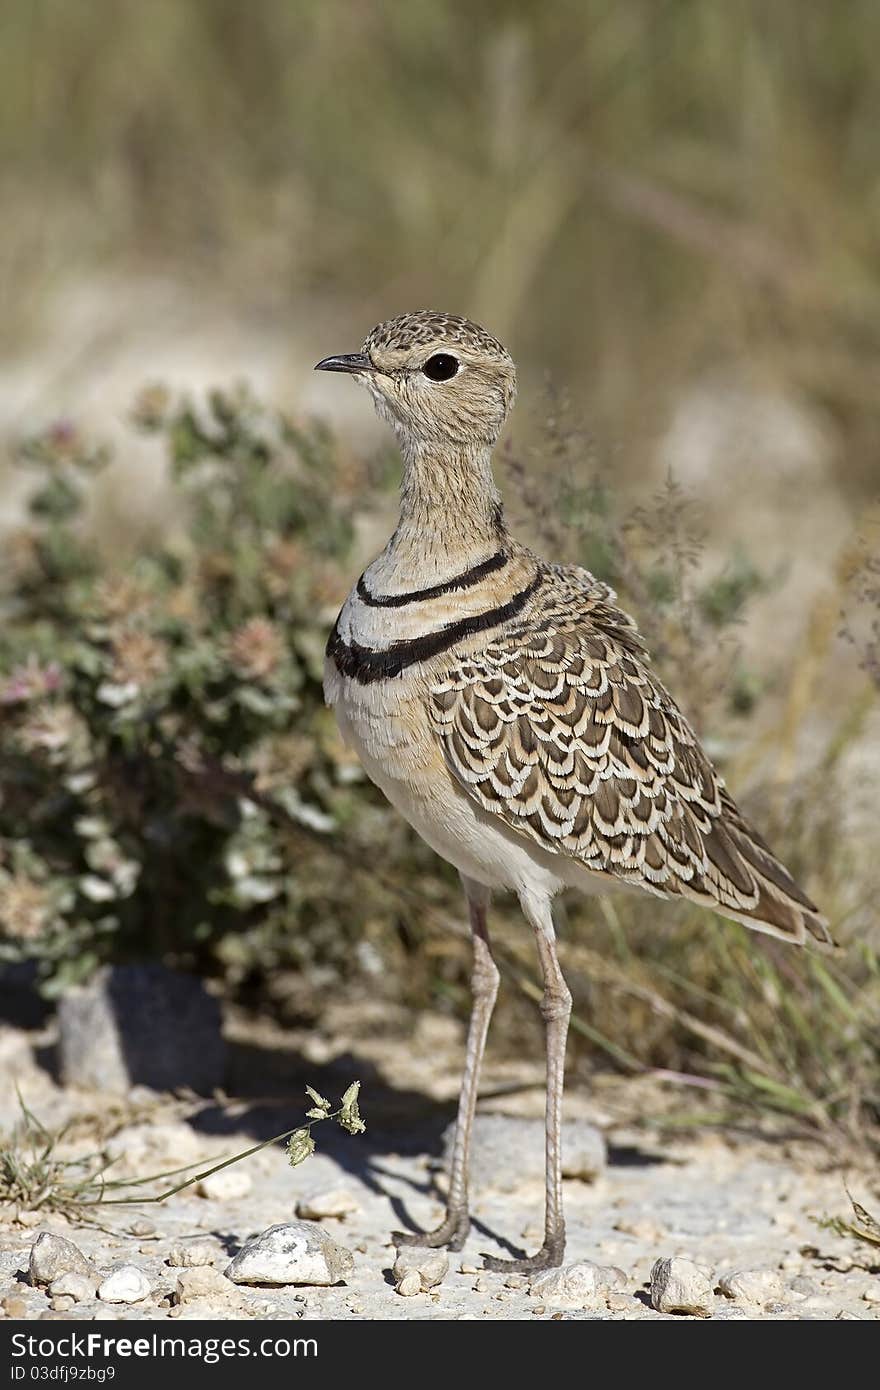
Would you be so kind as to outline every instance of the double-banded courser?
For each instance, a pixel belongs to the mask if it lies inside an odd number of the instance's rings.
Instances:
[[[371,778],[434,850],[460,870],[474,942],[473,998],[446,1216],[438,1230],[409,1238],[413,1243],[460,1248],[468,1233],[468,1152],[482,1055],[500,977],[490,950],[487,911],[492,889],[513,889],[535,936],[544,985],[547,1062],[545,1235],[539,1253],[521,1261],[486,1260],[489,1268],[537,1269],[562,1263],[565,1239],[561,1197],[561,1111],[565,1046],[572,999],[556,958],[553,904],[565,887],[595,894],[626,886],[664,897],[693,899],[756,929],[795,943],[831,941],[825,920],[740,812],[672,698],[652,671],[633,620],[616,606],[614,592],[581,568],[547,563],[508,534],[491,467],[491,452],[515,397],[515,365],[499,341],[463,317],[415,311],[373,328],[359,353],[325,358],[317,369],[353,374],[397,435],[404,466],[398,524],[384,551],[361,575],[340,613],[327,645],[325,692],[343,732]]]

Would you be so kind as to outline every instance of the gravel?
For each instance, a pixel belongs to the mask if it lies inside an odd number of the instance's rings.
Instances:
[[[410,1094],[431,1095],[443,1105],[453,1096],[460,1058],[431,1045],[420,1060],[417,1050],[359,1035],[357,1050],[407,1102],[404,1116],[395,1104],[382,1114],[380,1087],[364,1105],[369,1131],[358,1138],[320,1129],[317,1154],[292,1171],[278,1148],[258,1152],[241,1165],[251,1180],[250,1192],[234,1200],[200,1200],[190,1188],[155,1206],[108,1208],[99,1227],[27,1210],[0,1209],[0,1318],[135,1321],[215,1318],[288,1319],[660,1320],[679,1307],[683,1321],[711,1313],[713,1320],[880,1320],[880,1282],[856,1242],[815,1225],[817,1218],[848,1214],[837,1171],[816,1162],[816,1149],[718,1133],[674,1137],[644,1125],[652,1093],[618,1078],[604,1092],[600,1075],[589,1098],[573,1088],[568,1104],[612,1127],[616,1151],[627,1155],[600,1183],[566,1181],[567,1265],[537,1276],[482,1270],[482,1252],[507,1257],[541,1242],[542,1184],[540,1165],[524,1169],[519,1156],[539,1121],[544,1095],[527,1068],[515,1103],[520,1114],[494,1133],[509,1144],[514,1186],[471,1183],[473,1230],[461,1255],[391,1245],[390,1232],[404,1220],[429,1230],[442,1218],[443,1197],[430,1180],[438,1133],[429,1119],[412,1118]],[[76,1119],[62,1156],[113,1149],[113,1174],[144,1176],[195,1161],[194,1173],[290,1125],[301,1112],[299,1091],[272,1108],[212,1102],[207,1108],[140,1089],[124,1101],[98,1091],[59,1089],[47,1073],[26,1068],[23,1095],[33,1112],[54,1126]],[[138,1270],[136,1303],[108,1303],[95,1299],[95,1285],[123,1265]],[[338,1215],[293,1220],[290,1210],[339,1211],[341,1192],[356,1203],[340,1228]],[[0,1075],[0,1127],[11,1132],[21,1113],[14,1093],[5,1101]],[[325,1060],[303,1064],[302,1078],[334,1093]],[[487,1083],[499,1092],[514,1079],[510,1068],[493,1074],[491,1058]],[[659,1256],[671,1262],[666,1279],[654,1278],[654,1302],[646,1295]],[[440,1282],[431,1282],[433,1260],[449,1261]],[[243,1283],[223,1276],[230,1259]],[[331,1238],[344,1228],[349,1254]],[[163,1184],[149,1183],[137,1193],[149,1196]],[[630,1129],[620,1117],[624,1110],[635,1118]],[[347,1063],[337,1091],[350,1079]],[[682,1265],[697,1279],[681,1280]]]

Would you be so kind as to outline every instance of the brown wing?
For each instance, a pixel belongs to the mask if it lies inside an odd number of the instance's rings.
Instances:
[[[567,854],[591,869],[661,894],[695,899],[753,927],[789,940],[831,942],[827,923],[762,840],[745,821],[671,697],[651,673],[632,621],[609,601],[609,590],[585,584],[584,571],[556,571],[548,576],[541,604],[483,651],[431,682],[430,709],[450,769],[462,786],[482,807],[549,850]]]

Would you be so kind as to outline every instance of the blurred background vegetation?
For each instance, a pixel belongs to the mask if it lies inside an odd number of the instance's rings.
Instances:
[[[0,605],[0,917],[4,957],[36,957],[46,989],[57,992],[105,959],[152,954],[210,975],[226,993],[288,1020],[318,1018],[328,996],[373,994],[464,1015],[468,955],[455,880],[386,808],[340,745],[320,698],[320,651],[337,606],[394,519],[395,461],[365,399],[309,370],[323,354],[356,349],[374,321],[416,306],[468,313],[502,336],[520,364],[520,405],[499,465],[511,517],[525,537],[612,580],[646,632],[660,671],[701,729],[732,787],[831,918],[845,949],[836,961],[807,958],[700,911],[635,899],[573,909],[566,959],[577,1003],[573,1068],[649,1069],[696,1085],[705,1117],[734,1101],[862,1136],[878,1124],[877,806],[880,783],[880,464],[880,195],[877,7],[677,0],[556,0],[551,4],[325,3],[7,0],[0,12]],[[509,980],[496,1046],[537,1045],[530,947],[511,904],[499,904],[499,947]]]

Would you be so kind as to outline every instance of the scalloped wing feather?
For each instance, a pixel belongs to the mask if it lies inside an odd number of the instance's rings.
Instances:
[[[833,944],[826,920],[741,814],[680,711],[648,667],[644,647],[631,619],[613,604],[614,593],[581,570],[547,566],[544,586],[529,614],[506,627],[482,653],[466,657],[430,682],[429,710],[452,774],[479,805],[546,849],[570,856],[592,871],[640,886],[661,896],[693,899],[745,924],[790,941]]]

